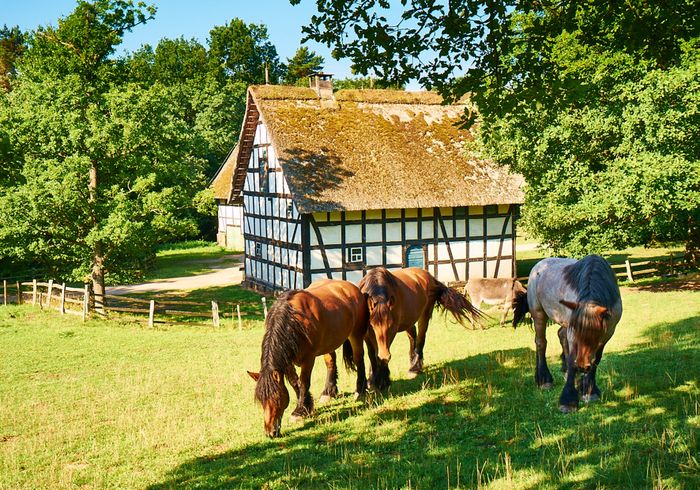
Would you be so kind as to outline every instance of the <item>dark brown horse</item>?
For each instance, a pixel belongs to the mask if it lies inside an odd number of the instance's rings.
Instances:
[[[452,314],[457,321],[466,326],[468,316],[475,320],[481,318],[481,312],[459,293],[440,282],[425,270],[418,268],[411,268],[389,271],[381,266],[369,271],[359,283],[360,289],[367,299],[371,327],[368,331],[367,340],[368,351],[372,368],[371,382],[376,389],[383,390],[389,386],[390,382],[388,363],[391,357],[390,346],[398,332],[405,331],[409,337],[410,377],[414,377],[423,371],[423,352],[428,324],[436,304]]]
[[[347,368],[357,370],[356,398],[362,397],[366,389],[363,342],[367,329],[367,308],[365,300],[357,286],[347,281],[333,280],[322,280],[315,282],[305,290],[294,290],[286,292],[279,297],[268,313],[262,345],[261,368],[259,373],[247,372],[256,381],[255,398],[264,408],[264,426],[266,434],[272,438],[280,435],[282,415],[289,404],[289,393],[284,382],[285,377],[297,394],[297,406],[291,415],[294,420],[313,414],[313,401],[309,392],[311,375],[316,356],[324,355],[327,368],[327,379],[321,402],[337,395],[337,374],[335,350],[343,344],[343,356]],[[301,368],[299,377],[296,372],[295,365]]]
[[[535,328],[536,359],[535,382],[541,389],[550,389],[554,382],[546,362],[546,339],[545,330],[548,318],[560,325],[558,334],[562,348],[562,370],[565,374],[566,383],[559,399],[560,410],[565,413],[577,411],[579,396],[586,402],[597,400],[601,396],[595,380],[596,369],[602,357],[604,346],[613,334],[622,314],[621,298],[615,275],[606,260],[596,255],[590,255],[580,260],[561,258],[544,259],[536,264],[529,275],[527,294],[516,302],[513,323],[514,327],[530,312]],[[579,370],[584,373],[579,383],[578,392],[575,387],[575,378]]]

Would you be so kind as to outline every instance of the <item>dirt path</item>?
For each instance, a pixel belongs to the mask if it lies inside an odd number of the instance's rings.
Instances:
[[[212,272],[191,276],[163,279],[141,284],[107,287],[106,294],[121,295],[135,293],[174,290],[188,290],[221,286],[228,286],[240,283],[243,277],[242,264],[242,255],[231,256],[238,262],[235,265],[226,267],[216,265],[217,262],[222,262],[222,259],[215,260],[211,261],[211,265]]]

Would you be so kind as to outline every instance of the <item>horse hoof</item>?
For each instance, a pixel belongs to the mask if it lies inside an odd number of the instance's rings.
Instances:
[[[290,423],[292,424],[303,423],[304,419],[304,417],[295,414],[291,414],[290,417]]]
[[[601,398],[596,394],[592,394],[590,395],[583,395],[581,396],[581,400],[586,403],[591,403],[599,400]]]
[[[578,408],[577,406],[567,405],[560,405],[559,408],[562,413],[572,413],[577,412]]]
[[[412,371],[408,371],[406,376],[408,380],[409,379],[414,379],[419,376],[420,372]]]
[[[355,392],[353,397],[354,401],[364,401],[365,396],[364,393],[361,393]]]
[[[548,390],[553,388],[553,383],[549,382],[547,382],[540,385],[539,386],[540,389],[543,390]]]
[[[318,402],[321,405],[329,403],[331,400],[331,396],[327,395],[321,395]]]

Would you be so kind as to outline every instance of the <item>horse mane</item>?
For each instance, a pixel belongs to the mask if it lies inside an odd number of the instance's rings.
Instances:
[[[603,320],[598,316],[593,314],[588,306],[592,304],[611,309],[619,300],[619,291],[614,273],[605,259],[596,255],[589,255],[564,269],[564,279],[569,286],[576,291],[578,307],[572,311],[572,315],[570,319],[570,325],[580,333],[604,329]]]
[[[377,267],[370,270],[362,279],[359,284],[361,292],[369,297],[374,298],[379,297],[388,301],[392,291],[397,291],[399,286],[396,278],[385,268],[381,267]],[[387,319],[384,317],[390,314],[388,307],[379,306],[373,310],[370,316],[370,322],[381,323]]]
[[[255,394],[255,399],[261,403],[265,400],[279,396],[279,388],[272,376],[273,371],[277,371],[283,377],[287,369],[293,362],[301,344],[310,342],[307,332],[299,317],[299,313],[291,306],[290,301],[301,290],[289,290],[280,295],[269,311],[265,323],[266,328],[262,343],[261,366],[260,377],[256,385]]]

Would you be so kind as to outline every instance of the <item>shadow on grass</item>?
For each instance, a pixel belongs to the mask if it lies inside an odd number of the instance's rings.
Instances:
[[[691,488],[700,485],[698,453],[700,349],[698,343],[700,324],[698,318],[689,318],[679,322],[654,326],[646,331],[644,342],[626,351],[604,355],[598,375],[603,400],[572,415],[562,415],[557,410],[562,381],[557,377],[554,391],[537,391],[532,380],[534,354],[529,348],[496,351],[429,367],[424,375],[414,380],[396,380],[387,399],[372,398],[364,405],[340,402],[319,409],[315,419],[298,428],[284,428],[285,436],[278,440],[256,442],[234,450],[185,462],[173,470],[163,482],[149,488],[195,487],[208,488],[251,487],[340,487],[344,488],[399,487],[445,488],[451,486],[474,487],[496,481],[509,487],[542,488],[648,487],[655,485]],[[262,425],[261,413],[251,414],[251,423]]]

